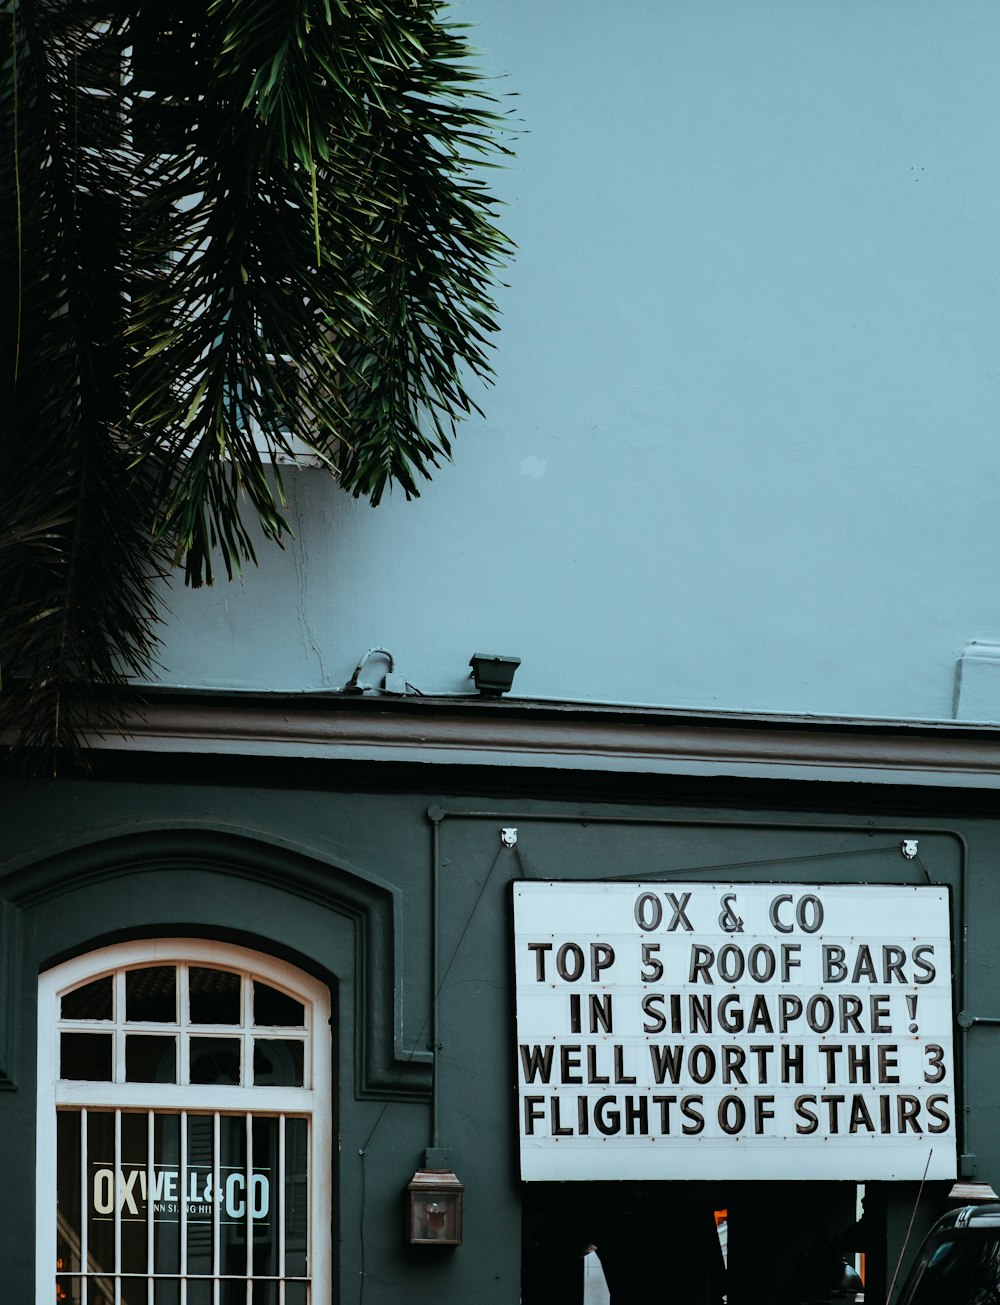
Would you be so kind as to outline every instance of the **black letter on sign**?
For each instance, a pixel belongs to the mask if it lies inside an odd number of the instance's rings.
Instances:
[[[778,912],[781,905],[786,902],[792,902],[792,894],[783,894],[778,896],[771,902],[769,910],[769,918],[772,925],[778,932],[785,933],[790,933],[794,930],[791,924],[785,925],[781,923]]]
[[[537,1075],[543,1083],[550,1083],[554,1047],[550,1045],[533,1045],[521,1044],[520,1053],[525,1083],[533,1083]]]
[[[543,1120],[545,1116],[544,1107],[544,1097],[538,1096],[528,1096],[524,1098],[525,1130],[525,1136],[534,1136],[534,1125],[536,1121]]]
[[[688,982],[692,984],[697,982],[699,973],[703,975],[705,983],[712,984],[713,980],[709,968],[714,962],[715,958],[713,949],[707,946],[699,944],[693,944],[691,948],[691,962]]]
[[[770,1108],[773,1104],[775,1098],[770,1095],[754,1096],[754,1133],[761,1136],[764,1132],[765,1121],[774,1119],[774,1111]]]
[[[721,979],[727,983],[736,983],[742,978],[745,968],[745,959],[741,948],[734,944],[725,944],[718,953],[718,968]]]
[[[595,1034],[599,1031],[598,1024],[603,1032],[612,1033],[612,993],[601,994],[591,993],[589,997],[590,1019],[590,1032]]]
[[[847,977],[847,967],[845,961],[845,949],[841,946],[833,944],[824,944],[822,949],[823,965],[823,982],[841,982]]]
[[[824,918],[824,909],[819,898],[813,895],[807,895],[798,902],[796,909],[796,919],[803,932],[811,934],[816,932],[821,928]],[[809,914],[811,920],[807,924],[807,906],[811,908]]]
[[[682,1098],[680,1104],[682,1113],[688,1122],[682,1125],[682,1133],[686,1135],[698,1135],[704,1130],[705,1124],[703,1115],[697,1107],[703,1105],[703,1097],[699,1095],[690,1095]]]
[[[678,896],[672,893],[665,894],[667,900],[674,913],[672,918],[667,928],[668,932],[676,930],[679,925],[683,926],[686,931],[693,931],[693,927],[686,915],[686,909],[692,893],[688,892]]]
[[[649,944],[643,943],[641,947],[641,957],[643,966],[646,967],[641,974],[642,982],[657,982],[663,976],[664,968],[662,963],[655,954],[660,951],[660,944]]]
[[[939,1107],[943,1103],[947,1103],[948,1097],[944,1094],[937,1094],[927,1098],[927,1113],[939,1122],[935,1124],[928,1124],[927,1131],[932,1134],[947,1131],[951,1122],[949,1115]]]
[[[944,1052],[942,1047],[937,1044],[926,1044],[924,1050],[929,1063],[924,1072],[924,1082],[933,1084],[941,1082],[945,1078],[946,1070],[943,1060]]]
[[[738,1134],[744,1127],[746,1120],[746,1107],[740,1098],[735,1096],[728,1096],[721,1099],[718,1109],[718,1121],[723,1132],[730,1135]]]
[[[736,901],[736,893],[724,894],[720,901],[723,909],[719,917],[719,927],[726,932],[734,933],[743,931],[743,920],[736,913],[731,904]]]
[[[801,1135],[810,1135],[817,1131],[819,1124],[818,1117],[812,1108],[816,1105],[817,1100],[815,1095],[802,1095],[796,1098],[794,1105],[795,1113],[802,1122],[796,1124],[796,1132]]]
[[[768,982],[773,978],[776,967],[776,957],[773,949],[765,944],[757,944],[749,951],[748,964],[751,977],[758,982]]]
[[[831,1028],[834,1018],[833,1004],[829,998],[822,994],[817,994],[810,998],[806,1010],[807,1023],[812,1031],[820,1033],[825,1033]]]
[[[556,956],[556,966],[558,974],[563,980],[573,982],[580,978],[584,969],[584,955],[581,947],[574,943],[565,943],[559,949]],[[572,970],[567,962],[568,957],[572,959]]]
[[[599,1131],[606,1136],[615,1135],[621,1131],[621,1122],[620,1113],[616,1106],[616,1099],[613,1095],[600,1097],[595,1104],[594,1111],[595,1123]]]
[[[600,943],[592,943],[590,947],[591,955],[591,982],[600,982],[601,971],[613,965],[615,958],[615,953],[612,946]]]
[[[921,945],[914,949],[912,958],[915,967],[919,967],[923,973],[923,978],[915,974],[914,979],[915,983],[922,984],[933,982],[936,976],[935,965],[924,957],[934,955],[934,945]]]
[[[662,1008],[658,1008],[657,1003],[661,1004],[665,999],[664,993],[650,993],[643,997],[641,1004],[643,1014],[647,1016],[650,1022],[645,1022],[643,1026],[643,1033],[661,1033],[665,1029],[667,1021]]]
[[[528,943],[528,950],[535,953],[536,973],[536,981],[542,982],[545,978],[545,953],[552,950],[552,943]]]
[[[634,909],[635,921],[639,928],[645,931],[652,931],[659,927],[662,919],[662,906],[657,896],[651,893],[642,893],[636,902]]]

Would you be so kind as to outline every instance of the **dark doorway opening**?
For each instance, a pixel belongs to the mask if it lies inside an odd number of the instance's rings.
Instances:
[[[863,1262],[859,1258],[871,1236],[871,1218],[859,1224],[858,1188],[852,1183],[807,1182],[709,1183],[686,1182],[526,1183],[523,1202],[522,1305],[764,1305],[830,1305],[864,1299],[856,1272]],[[868,1302],[878,1302],[881,1294],[871,1291]]]
[[[612,1305],[635,1301],[647,1305],[688,1302],[692,1305],[720,1305],[726,1293],[724,1261],[715,1217],[720,1189],[705,1183],[535,1183],[525,1187],[522,1268],[522,1305],[584,1305],[589,1265],[584,1260],[590,1250],[596,1255]]]

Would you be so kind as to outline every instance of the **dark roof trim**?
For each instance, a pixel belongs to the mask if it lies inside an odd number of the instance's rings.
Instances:
[[[1000,729],[959,724],[684,712],[661,709],[469,698],[367,698],[312,694],[164,693],[148,694],[143,714],[130,719],[127,732],[92,739],[95,748],[160,753],[527,767],[663,774],[1000,787]]]

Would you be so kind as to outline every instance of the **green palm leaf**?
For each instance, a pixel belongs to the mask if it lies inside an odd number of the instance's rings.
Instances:
[[[217,554],[229,576],[254,557],[252,533],[279,540],[287,530],[277,458],[302,441],[355,493],[377,504],[394,482],[409,498],[450,451],[457,419],[476,408],[468,387],[490,378],[488,343],[497,326],[492,281],[509,252],[479,166],[507,153],[504,121],[470,65],[463,33],[429,0],[123,0],[119,3],[16,0],[4,18],[0,113],[9,147],[0,159],[0,291],[5,314],[0,389],[6,419],[0,433],[0,724],[33,749],[71,747],[107,692],[148,671],[155,655],[156,583],[168,561],[183,566],[189,584],[211,582]]]

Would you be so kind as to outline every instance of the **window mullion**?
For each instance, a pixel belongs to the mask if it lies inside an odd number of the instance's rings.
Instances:
[[[155,1270],[155,1185],[154,1155],[155,1141],[155,1115],[150,1110],[147,1114],[147,1183],[146,1206],[147,1232],[147,1263],[148,1285],[147,1296],[149,1305],[153,1305],[154,1293],[152,1276]]]
[[[306,1002],[304,1017],[305,1041],[303,1062],[304,1074],[303,1086],[311,1091],[316,1086],[316,1072],[315,1059],[319,1042],[315,1026],[316,1012],[313,1002]]]
[[[125,1025],[126,1017],[125,994],[125,969],[119,969],[114,976],[114,1005],[113,1009],[114,1021],[112,1081],[117,1085],[126,1083],[125,1046]]]
[[[221,1115],[216,1111],[213,1116],[212,1198],[212,1231],[213,1253],[213,1272],[215,1276],[214,1298],[217,1305],[220,1293],[219,1275],[221,1270],[220,1225],[220,1213],[218,1196],[220,1181]]]
[[[278,1273],[281,1284],[279,1305],[284,1305],[285,1252],[287,1232],[287,1218],[285,1198],[285,1141],[286,1137],[285,1126],[286,1117],[283,1113],[278,1119],[277,1184],[271,1200],[272,1216],[277,1221]]]
[[[242,1006],[242,1064],[241,1083],[245,1086],[251,1086],[253,1082],[253,1056],[252,1052],[253,1044],[252,1038],[253,1020],[253,980],[250,975],[244,974],[241,986]]]
[[[252,1276],[253,1224],[253,1181],[254,1169],[253,1146],[253,1115],[248,1110],[245,1119],[246,1142],[245,1146],[246,1158],[246,1204],[244,1217],[246,1222],[246,1273],[249,1287],[249,1280]]]
[[[87,1275],[89,1263],[89,1220],[88,1216],[89,1204],[88,1179],[88,1111],[84,1108],[80,1112],[81,1137],[80,1142],[81,1170],[80,1176],[81,1192],[81,1228],[80,1267],[82,1275]],[[83,1285],[82,1300],[85,1305],[88,1297],[88,1279],[84,1276],[82,1280]]]
[[[185,963],[178,966],[179,1027],[177,1078],[178,1086],[190,1085],[190,1055],[188,1030],[190,1022],[189,989],[189,965]]]
[[[248,1202],[243,1215],[247,1223],[247,1254],[244,1262],[247,1279],[244,1289],[246,1305],[251,1305],[253,1269],[253,1116],[248,1110],[244,1125],[247,1135],[244,1151],[247,1158],[247,1188],[244,1195]],[[240,1080],[244,1087],[252,1087],[253,1081],[253,980],[251,975],[244,974],[240,992],[243,999],[242,1011],[243,1025],[240,1051],[243,1053]]]
[[[187,1185],[187,1111],[180,1111],[180,1181],[179,1185],[180,1245],[180,1270],[183,1284],[187,1282],[187,1203],[184,1197]],[[186,1303],[186,1286],[182,1300],[182,1305]]]
[[[121,1183],[123,1170],[122,1149],[122,1112],[117,1108],[114,1113],[114,1177],[112,1185],[113,1197],[114,1259],[114,1305],[121,1305],[121,1288],[122,1226],[122,1214]]]

